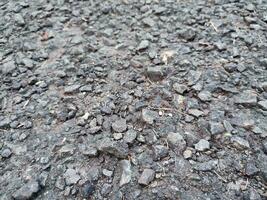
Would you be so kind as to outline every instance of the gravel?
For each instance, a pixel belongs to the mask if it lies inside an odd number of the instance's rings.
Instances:
[[[36,0],[0,0],[0,161],[0,200],[15,199],[137,199],[266,199],[267,166],[266,162],[267,142],[267,124],[266,103],[267,99],[266,14],[266,0],[250,1],[226,0],[222,1],[180,1],[170,0],[166,1],[138,0],[109,1],[97,0],[92,1]]]

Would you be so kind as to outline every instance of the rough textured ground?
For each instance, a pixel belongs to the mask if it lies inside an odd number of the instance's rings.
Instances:
[[[0,199],[38,199],[42,200],[65,199],[82,199],[141,200],[145,199],[202,200],[232,199],[239,200],[258,200],[267,198],[267,39],[267,0],[261,0],[123,0],[89,0],[85,1],[71,0],[0,0]]]

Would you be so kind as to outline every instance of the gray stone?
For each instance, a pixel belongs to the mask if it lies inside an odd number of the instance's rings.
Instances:
[[[1,70],[3,74],[8,74],[13,72],[16,68],[15,62],[14,61],[11,61],[4,63],[0,69]]]
[[[119,119],[112,123],[112,129],[116,132],[122,133],[122,132],[126,131],[127,127],[126,120],[124,119]]]
[[[40,159],[40,163],[43,164],[47,164],[49,161],[49,157],[45,156],[46,157],[41,157]]]
[[[228,133],[231,133],[234,129],[229,121],[225,120],[223,122],[224,127]]]
[[[267,81],[262,83],[261,82],[260,87],[265,91],[267,91]]]
[[[173,84],[173,87],[174,91],[175,91],[180,94],[182,94],[187,90],[187,86],[183,84],[182,84],[177,83]]]
[[[149,18],[145,18],[142,20],[145,25],[152,27],[156,24],[155,23],[153,19],[148,17]]]
[[[187,159],[191,158],[192,156],[192,151],[190,149],[186,149],[183,153],[184,158]]]
[[[71,185],[75,184],[80,180],[80,176],[77,174],[76,170],[72,169],[67,169],[64,175],[65,181],[67,185]]]
[[[266,110],[267,110],[267,100],[263,100],[265,101],[259,101],[258,104],[259,105],[261,109]]]
[[[258,157],[257,161],[258,160],[257,164],[260,171],[260,175],[266,183],[267,181],[267,155],[266,155],[262,153],[261,152],[258,156]]]
[[[124,138],[123,138],[126,143],[132,144],[136,138],[137,136],[137,134],[135,130],[131,129],[132,130],[128,130],[124,135]]]
[[[114,133],[113,134],[113,138],[116,140],[118,140],[122,139],[123,136],[122,133],[116,133],[118,132]]]
[[[240,72],[242,72],[246,70],[247,68],[245,65],[241,64],[240,63],[237,67],[237,70]]]
[[[106,169],[102,169],[104,170],[102,171],[103,175],[108,176],[106,177],[111,177],[113,173],[114,172]]]
[[[74,152],[76,148],[74,145],[70,144],[67,144],[63,146],[58,150],[60,151],[58,151],[60,155],[70,155],[74,154]]]
[[[233,118],[230,119],[230,123],[233,125],[241,127],[247,129],[251,130],[255,124],[255,122],[249,114],[241,112],[237,112],[239,113],[234,114]]]
[[[267,67],[267,58],[264,58],[260,60],[261,65]]]
[[[86,199],[90,198],[90,196],[92,196],[96,188],[95,187],[91,182],[88,181],[82,186],[81,191],[82,197]]]
[[[196,33],[193,29],[189,28],[187,29],[183,29],[178,32],[178,35],[182,38],[188,41],[194,40],[194,39],[196,35]]]
[[[84,146],[79,146],[79,149],[82,154],[90,157],[94,157],[98,155],[98,153],[97,148],[96,148],[92,146],[88,146],[82,145]]]
[[[25,21],[21,14],[15,14],[14,16],[14,20],[17,24],[21,26],[25,25]]]
[[[43,171],[38,177],[38,182],[39,182],[41,187],[45,187],[46,185],[49,173],[45,171]]]
[[[168,142],[171,147],[175,149],[176,153],[182,153],[184,150],[186,146],[186,142],[181,134],[173,132],[172,132],[168,134],[167,139]]]
[[[250,147],[249,142],[246,140],[240,137],[236,136],[235,136],[231,138],[231,142],[233,143],[235,147],[242,150],[243,149],[251,148]]]
[[[267,140],[263,142],[263,150],[267,155]]]
[[[11,121],[7,118],[3,118],[5,119],[0,120],[0,129],[3,128],[9,128],[10,126]]]
[[[152,67],[147,67],[147,72],[146,70],[147,75],[149,78],[150,79],[153,81],[158,81],[163,79],[164,75],[163,68],[160,66],[154,66]]]
[[[188,85],[191,86],[195,84],[200,80],[202,73],[202,71],[198,70],[190,70],[188,73]]]
[[[217,167],[218,161],[216,160],[210,160],[210,161],[199,163],[198,163],[193,167],[195,170],[202,171],[210,171],[214,169],[215,169],[216,165]]]
[[[92,86],[90,85],[86,85],[79,88],[80,93],[81,92],[92,92]]]
[[[252,176],[258,173],[259,171],[259,170],[256,166],[253,161],[251,161],[247,163],[245,169],[245,171],[246,175],[251,176]]]
[[[32,198],[40,189],[39,183],[36,181],[29,181],[28,183],[23,186],[12,195],[14,199],[19,200],[27,200]]]
[[[240,94],[236,96],[235,97],[235,102],[236,104],[251,105],[256,105],[257,101],[257,94],[252,90],[246,90],[244,91]]]
[[[188,115],[189,114],[195,117],[199,117],[204,115],[205,114],[201,111],[197,109],[189,109],[188,111]]]
[[[247,192],[249,193],[249,198],[248,196],[249,200],[262,200],[261,196],[255,189],[251,189]]]
[[[129,160],[121,160],[120,163],[120,167],[121,165],[122,172],[119,185],[120,185],[120,187],[130,182],[131,180],[132,173],[131,168],[131,164]]]
[[[101,139],[103,140],[98,141],[98,145],[97,146],[98,150],[103,152],[108,153],[115,156],[119,158],[124,158],[128,156],[128,150],[129,152],[128,146],[127,144],[119,142],[116,142],[108,138]]]
[[[211,97],[212,97],[210,92],[208,91],[201,91],[198,95],[198,96],[200,100],[205,102],[206,101],[211,101]]]
[[[139,179],[138,178],[138,183],[142,185],[148,185],[150,182],[154,180],[155,175],[155,171],[151,169],[144,169],[144,170]]]
[[[196,150],[198,151],[202,151],[200,152],[205,151],[209,149],[210,149],[210,144],[207,140],[203,139],[202,138],[199,142],[194,145]]]
[[[210,133],[213,135],[215,135],[223,133],[225,130],[224,126],[222,124],[218,122],[211,122],[209,123]]]
[[[142,40],[138,46],[137,49],[138,51],[146,49],[149,47],[149,41],[147,40]]]
[[[12,151],[8,148],[7,148],[3,150],[1,154],[2,157],[4,158],[8,158],[12,155]]]
[[[66,86],[64,89],[64,92],[67,94],[78,92],[78,91],[81,86],[82,85],[77,84],[75,85]]]
[[[142,109],[142,120],[147,123],[152,125],[157,117],[158,115],[158,113],[157,112],[146,109]]]
[[[160,145],[154,145],[153,148],[153,150],[155,157],[156,160],[159,160],[167,156],[169,151],[167,150],[169,150],[166,146]]]

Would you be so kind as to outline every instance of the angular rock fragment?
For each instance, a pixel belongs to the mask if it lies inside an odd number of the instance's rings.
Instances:
[[[168,134],[167,139],[168,142],[171,147],[175,149],[176,153],[182,153],[184,150],[186,146],[186,142],[181,134],[180,134],[176,132],[172,132]]]
[[[236,148],[243,150],[241,149],[246,149],[250,148],[250,145],[248,141],[240,137],[236,136],[235,136],[231,138],[231,142],[233,143],[235,147],[238,147]]]
[[[187,90],[187,86],[183,84],[175,83],[173,86],[173,88],[177,93],[182,94]]]
[[[142,109],[142,120],[147,123],[151,125],[153,124],[156,119],[158,115],[158,114],[157,112],[146,109]]]
[[[266,110],[267,110],[267,100],[263,100],[265,101],[259,101],[258,104],[259,105],[261,109]]]
[[[126,143],[132,144],[136,138],[137,136],[137,135],[136,131],[131,129],[132,130],[128,130],[124,135],[124,138],[123,138]]]
[[[199,117],[204,115],[205,114],[201,111],[197,109],[189,109],[188,111],[188,115],[189,114],[195,117]]]
[[[27,200],[32,198],[40,189],[39,183],[36,181],[29,181],[28,183],[23,186],[12,195],[15,200]]]
[[[112,129],[116,132],[121,133],[125,131],[126,131],[127,127],[126,120],[124,119],[119,119],[112,123]]]
[[[194,169],[200,171],[205,171],[203,172],[214,170],[218,163],[218,160],[210,160],[210,161],[199,163],[197,163],[194,167]]]
[[[81,86],[82,85],[77,84],[75,85],[66,86],[64,89],[64,91],[66,94],[70,94],[73,93],[78,92],[78,91]]]
[[[224,132],[225,130],[224,126],[222,126],[224,125],[218,122],[210,122],[209,125],[211,134],[214,135],[220,134]]]
[[[202,138],[199,142],[194,145],[196,150],[200,151],[204,151],[210,149],[210,144],[207,140],[203,139]]]
[[[199,99],[202,101],[206,102],[207,101],[211,101],[211,96],[212,98],[211,93],[212,92],[206,91],[201,91],[198,95]]]
[[[137,49],[138,51],[146,49],[149,47],[149,41],[147,40],[142,40],[138,46]]]
[[[128,150],[129,152],[128,145],[121,142],[116,142],[108,138],[101,139],[103,140],[98,141],[98,147],[97,145],[98,150],[103,152],[108,153],[119,158],[124,158],[128,156]]]
[[[122,172],[121,176],[120,183],[119,182],[120,187],[130,182],[131,180],[132,171],[131,170],[131,165],[130,161],[126,160],[122,160],[121,162],[120,160],[121,169],[122,167]]]
[[[139,179],[138,178],[138,183],[142,185],[147,185],[152,181],[154,180],[155,175],[155,171],[151,169],[144,169],[144,170],[141,175]]]
[[[163,68],[160,66],[155,66],[151,67],[148,67],[146,71],[146,73],[150,80],[155,81],[159,81],[163,79],[165,74],[164,73]]]
[[[75,184],[80,180],[80,176],[77,174],[76,170],[72,169],[67,169],[64,175],[65,179],[67,185],[71,185]]]
[[[246,90],[244,91],[240,94],[235,97],[235,102],[236,104],[249,105],[256,105],[257,101],[257,94],[252,90]]]

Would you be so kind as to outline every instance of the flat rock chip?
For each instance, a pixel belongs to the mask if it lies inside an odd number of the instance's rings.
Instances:
[[[147,40],[142,40],[138,46],[137,49],[138,51],[146,49],[149,47],[149,41]]]
[[[157,117],[158,115],[158,113],[157,112],[146,109],[142,109],[142,120],[147,123],[152,125]]]
[[[231,141],[234,145],[236,147],[239,149],[246,149],[250,148],[250,145],[248,141],[240,137],[236,136],[235,136],[231,138]]]
[[[210,122],[209,125],[211,134],[214,135],[223,133],[225,130],[225,129],[222,123],[216,122]]]
[[[257,94],[252,90],[246,90],[244,91],[240,94],[235,96],[235,100],[234,100],[236,104],[251,105],[255,105],[257,102]]]
[[[135,130],[129,130],[124,134],[124,138],[123,139],[125,142],[130,144],[133,143],[137,136],[137,134]]]
[[[155,171],[151,169],[144,169],[144,170],[139,179],[138,178],[138,183],[142,185],[148,185],[150,182],[154,180],[155,175]]]
[[[218,162],[217,160],[210,160],[210,161],[199,163],[196,164],[193,168],[196,170],[200,171],[204,171],[204,172],[213,170],[217,166]]]
[[[120,142],[116,142],[112,140],[109,138],[105,138],[99,141],[98,142],[98,147],[97,145],[98,150],[103,152],[108,153],[117,157],[118,158],[124,158],[128,156],[129,148],[128,150],[128,145],[124,143]]]
[[[197,143],[195,145],[195,149],[199,151],[204,151],[210,149],[210,144],[207,140],[203,139],[202,139]]]
[[[185,144],[185,141],[183,137],[180,133],[174,132],[170,132],[172,133],[169,133],[167,137],[167,141],[172,145],[178,145]]]
[[[14,199],[19,200],[27,200],[32,198],[40,189],[39,183],[36,181],[31,181],[29,182],[25,185],[23,186],[12,195]]]
[[[72,169],[67,169],[64,175],[67,186],[68,185],[76,184],[80,179],[80,177],[77,173],[76,170]]]
[[[116,132],[121,133],[125,131],[126,131],[127,127],[126,120],[124,119],[119,119],[112,123],[112,129]]]
[[[154,66],[152,67],[148,67],[146,72],[148,77],[153,81],[159,81],[163,79],[164,78],[164,74],[163,69],[161,66]]]
[[[175,91],[180,94],[182,94],[187,90],[187,86],[183,84],[175,83],[173,86],[174,91]]]
[[[2,74],[7,74],[13,72],[16,68],[15,62],[14,61],[10,61],[8,62],[3,64],[1,68],[0,66],[0,72],[4,73]]]
[[[207,91],[201,91],[198,95],[198,96],[200,100],[205,102],[206,101],[211,101],[211,92]]]
[[[119,185],[122,186],[130,182],[131,180],[132,173],[131,168],[131,164],[129,160],[121,160],[120,163],[122,170],[121,178],[120,181]]]
[[[189,109],[188,112],[188,114],[193,115],[191,116],[198,117],[203,116],[204,113],[201,111],[197,109]]]
[[[261,109],[266,110],[267,110],[267,100],[263,100],[265,101],[259,101],[258,104],[259,105]]]
[[[81,86],[82,85],[77,84],[75,85],[66,86],[64,89],[64,92],[67,94],[78,92],[78,91]]]
[[[7,148],[8,149],[4,149],[1,154],[2,157],[5,158],[9,158],[11,156],[12,152],[11,150]]]

